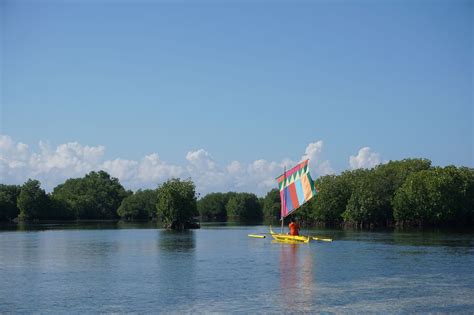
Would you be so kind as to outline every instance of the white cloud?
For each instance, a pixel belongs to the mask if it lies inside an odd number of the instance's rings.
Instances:
[[[187,166],[188,177],[193,179],[197,187],[198,192],[203,194],[214,191],[221,191],[223,187],[229,187],[230,179],[226,170],[226,168],[222,168],[215,162],[210,154],[203,149],[187,152],[186,159],[189,163]]]
[[[263,159],[259,159],[249,164],[246,169],[244,174],[239,178],[240,186],[245,187],[256,187],[260,191],[264,191],[266,192],[276,187],[276,183],[275,178],[282,173],[284,168],[283,164],[272,161],[267,161]]]
[[[308,144],[308,145],[305,150],[305,154],[302,156],[301,161],[308,159],[313,160],[317,160],[321,154],[323,146],[323,142],[321,140],[316,142]]]
[[[144,157],[139,163],[137,176],[136,177],[137,184],[142,183],[147,184],[147,187],[151,187],[150,184],[154,184],[155,187],[158,182],[163,182],[169,178],[176,177],[182,177],[184,173],[184,169],[180,166],[174,165],[169,164],[163,161],[159,158],[158,154],[154,153]]]
[[[197,191],[202,195],[211,192],[240,191],[253,192],[263,197],[269,190],[277,187],[275,178],[283,172],[284,166],[288,169],[294,166],[298,162],[288,158],[279,162],[259,159],[249,163],[233,161],[226,165],[221,165],[213,159],[210,153],[203,149],[187,152],[186,157],[186,163],[182,165],[172,164],[162,160],[157,153],[149,154],[138,160],[130,160],[119,158],[107,160],[104,157],[106,148],[102,146],[87,146],[74,142],[64,144],[54,147],[44,142],[39,142],[39,150],[33,151],[27,145],[20,142],[15,142],[10,136],[0,135],[0,178],[2,183],[15,184],[21,184],[29,178],[39,179],[46,191],[51,191],[54,187],[69,178],[81,177],[91,171],[106,170],[112,177],[117,177],[127,189],[152,188],[172,177],[185,179],[190,177],[195,182]],[[334,172],[330,165],[329,161],[322,159],[323,141],[319,141],[308,144],[300,160],[310,159],[311,174],[315,177]]]
[[[116,159],[114,160],[110,160],[106,161],[102,164],[103,166],[103,170],[107,171],[111,176],[118,178],[123,181],[127,181],[128,182],[134,180],[138,172],[139,163],[136,161],[120,159]]]
[[[10,180],[15,183],[23,179],[26,175],[26,170],[28,169],[29,149],[27,145],[20,142],[15,144],[15,143],[11,137],[4,135],[0,135],[0,178],[8,180]]]
[[[99,162],[103,157],[105,150],[105,146],[98,146],[94,147],[88,146],[83,146],[76,142],[72,142],[60,145],[56,148],[52,149],[49,144],[40,141],[39,145],[40,149],[40,153],[31,153],[29,160],[29,168],[33,171],[33,175],[37,175],[48,174],[52,172],[58,171],[64,175],[69,177],[74,176],[79,176],[96,168]]]
[[[331,163],[327,160],[322,161],[323,141],[320,140],[316,142],[308,144],[305,150],[305,154],[302,157],[300,161],[303,161],[310,158],[310,163],[309,165],[311,172],[316,174],[318,176],[322,176],[335,173],[330,164]]]
[[[349,161],[350,167],[351,169],[366,168],[371,168],[381,163],[380,158],[380,154],[375,152],[371,152],[371,151],[370,147],[362,147],[358,152],[357,156],[350,156]]]
[[[241,163],[237,161],[233,161],[227,166],[227,170],[232,176],[232,174],[236,174],[242,171],[243,168]]]
[[[187,153],[186,158],[190,164],[190,166],[195,168],[199,170],[215,170],[216,168],[216,164],[209,153],[203,149],[200,149],[196,151],[191,151]]]

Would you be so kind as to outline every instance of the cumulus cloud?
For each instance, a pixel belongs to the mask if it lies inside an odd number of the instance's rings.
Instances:
[[[117,159],[113,160],[108,160],[102,163],[103,169],[108,172],[112,176],[118,178],[122,181],[127,181],[127,182],[131,181],[135,178],[139,168],[139,164],[137,161],[121,159]]]
[[[49,174],[50,172],[59,171],[67,176],[76,176],[92,170],[103,157],[105,150],[105,146],[98,146],[94,147],[88,146],[83,146],[76,142],[72,142],[60,145],[53,150],[48,143],[40,142],[39,145],[40,149],[40,153],[31,153],[29,160],[29,167],[34,171],[33,175]]]
[[[255,187],[262,191],[267,191],[275,187],[275,178],[282,173],[284,167],[282,163],[278,163],[273,161],[267,161],[263,159],[259,159],[249,164],[245,169],[245,173],[240,178],[236,178],[238,181],[239,186],[246,187]]]
[[[322,160],[323,142],[321,140],[316,142],[308,144],[305,150],[305,154],[302,156],[301,161],[308,159],[310,159],[310,165],[309,163],[310,170],[318,176],[322,176],[335,173],[331,166],[329,160]]]
[[[375,152],[371,152],[371,151],[370,147],[364,147],[359,150],[357,155],[355,156],[350,156],[349,161],[350,167],[351,169],[366,168],[371,168],[381,163],[380,158],[380,154]]]
[[[25,177],[26,173],[25,170],[27,169],[29,157],[29,149],[27,145],[20,142],[16,144],[11,137],[4,135],[0,135],[0,178],[10,179],[14,182],[17,182]]]
[[[20,184],[30,178],[34,178],[40,180],[43,184],[43,186],[50,189],[59,183],[71,177],[78,177],[98,168],[98,164],[103,158],[105,147],[101,146],[92,147],[90,146],[83,146],[76,142],[72,142],[60,145],[55,148],[44,142],[39,142],[39,152],[32,152],[27,145],[20,142],[16,144],[11,137],[4,135],[0,135],[0,176],[2,182]]]
[[[225,168],[219,166],[217,162],[215,162],[212,156],[204,149],[200,149],[195,151],[189,151],[186,156],[188,163],[186,169],[188,177],[192,178],[196,185],[198,191],[201,193],[216,191],[222,191],[222,187],[229,187],[230,179]]]
[[[275,178],[283,172],[284,166],[288,169],[295,165],[298,161],[287,158],[280,161],[270,161],[263,159],[257,159],[249,163],[245,163],[238,161],[232,161],[226,165],[222,165],[215,161],[211,154],[203,149],[187,152],[186,157],[186,162],[183,166],[166,162],[155,153],[149,154],[138,160],[130,160],[119,158],[108,160],[104,158],[106,148],[102,146],[92,146],[82,145],[76,142],[71,142],[54,147],[44,142],[39,142],[39,150],[34,151],[26,144],[14,141],[10,136],[0,135],[0,178],[2,183],[15,184],[21,184],[29,178],[38,179],[46,190],[50,191],[57,185],[69,178],[81,177],[91,171],[105,170],[114,177],[118,178],[127,189],[153,188],[170,178],[190,178],[195,182],[197,191],[202,195],[211,192],[224,191],[240,191],[253,192],[261,196],[276,186]],[[322,159],[323,145],[322,140],[308,144],[300,160],[311,159],[310,168],[313,177],[334,173],[329,161]]]
[[[175,165],[169,164],[159,158],[158,154],[154,153],[144,157],[139,163],[137,177],[135,180],[138,184],[141,183],[151,184],[152,183],[163,182],[169,178],[178,177],[182,177],[185,172],[183,168],[179,166]]]
[[[191,151],[187,153],[186,158],[186,160],[190,163],[190,167],[193,167],[199,170],[215,170],[216,168],[216,164],[213,159],[211,155],[206,151],[204,149],[200,149],[196,151]]]

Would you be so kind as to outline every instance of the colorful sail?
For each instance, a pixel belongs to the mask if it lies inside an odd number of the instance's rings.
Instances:
[[[280,176],[277,179],[279,185],[281,201],[281,217],[284,218],[296,210],[306,202],[316,195],[316,190],[312,179],[309,173],[308,164],[309,160],[305,160]]]

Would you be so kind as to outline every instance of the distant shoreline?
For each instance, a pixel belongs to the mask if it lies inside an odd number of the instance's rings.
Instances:
[[[130,221],[106,219],[108,220],[51,220],[10,222],[0,221],[0,233],[3,228],[14,228],[14,230],[25,226],[27,231],[29,227],[47,227],[51,225],[78,226],[84,225],[84,227],[95,224],[99,225],[103,224],[105,228],[107,226],[117,226],[132,227],[147,226],[159,229],[165,229],[162,223],[155,221],[139,220]],[[443,232],[470,233],[474,233],[474,226],[426,226],[422,227],[418,226],[390,226],[368,227],[360,227],[347,225],[333,226],[313,225],[315,226],[305,226],[304,229],[315,230],[353,231],[380,232],[399,232],[403,231],[408,232],[431,232],[438,231]],[[210,226],[254,226],[277,226],[274,221],[271,223],[267,222],[253,223],[232,221],[228,222],[202,221],[198,223],[201,227]]]

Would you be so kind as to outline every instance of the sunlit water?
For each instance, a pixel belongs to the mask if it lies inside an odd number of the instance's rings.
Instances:
[[[314,230],[309,232],[335,238],[333,243],[318,242],[302,245],[275,244],[269,239],[248,238],[247,233],[267,233],[267,226],[205,226],[201,229],[182,233],[175,233],[150,227],[121,225],[119,229],[72,227],[57,225],[38,230],[14,231],[0,231],[0,313],[19,312],[51,313],[88,312],[121,313],[125,312],[144,313],[156,312],[175,313],[197,312],[238,313],[251,313],[334,312],[338,313],[367,312],[383,313],[432,312],[474,313],[474,233],[420,232],[385,232]]]

